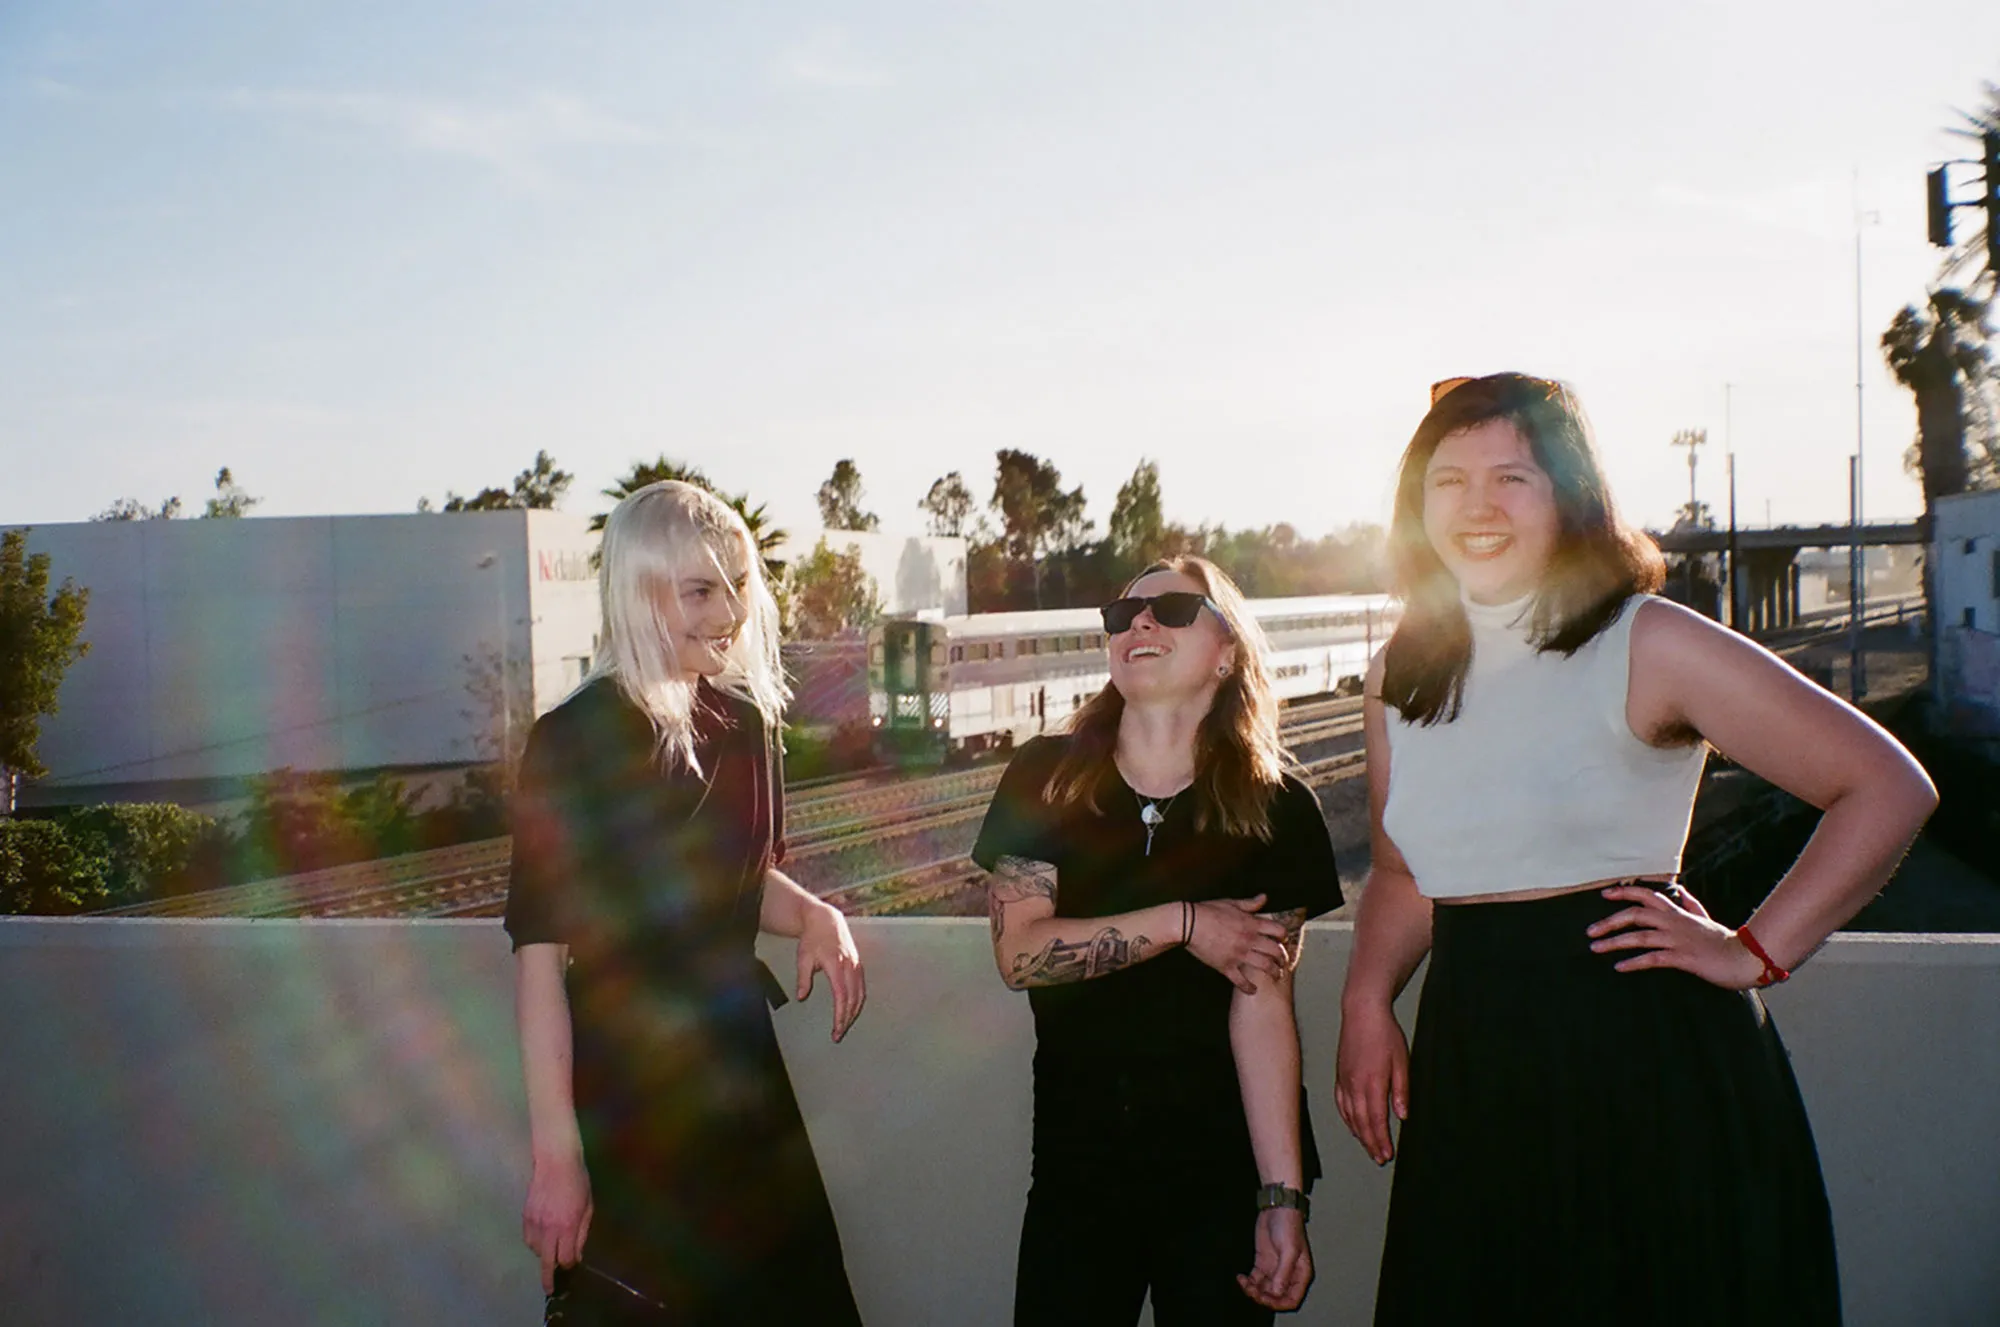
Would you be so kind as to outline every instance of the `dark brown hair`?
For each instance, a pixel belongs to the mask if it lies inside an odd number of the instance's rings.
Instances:
[[[1445,389],[1416,429],[1401,462],[1387,549],[1392,577],[1406,609],[1385,650],[1381,698],[1411,723],[1450,722],[1459,711],[1473,644],[1457,581],[1432,547],[1423,522],[1426,468],[1444,439],[1497,419],[1508,420],[1525,440],[1537,465],[1551,477],[1558,520],[1557,542],[1535,597],[1529,629],[1537,650],[1571,655],[1611,624],[1632,594],[1657,591],[1664,578],[1664,560],[1648,536],[1622,522],[1610,495],[1587,418],[1567,385],[1514,372],[1466,380]]]
[[[1228,835],[1271,839],[1270,804],[1289,762],[1279,737],[1278,705],[1266,661],[1267,642],[1239,589],[1216,565],[1198,556],[1178,556],[1157,561],[1131,583],[1157,572],[1174,572],[1192,579],[1215,604],[1236,647],[1235,663],[1221,683],[1195,737],[1193,793],[1196,829],[1206,832],[1212,825]],[[1114,684],[1109,683],[1068,720],[1069,748],[1051,776],[1043,795],[1054,807],[1081,805],[1098,814],[1098,792],[1113,772],[1117,737],[1125,702]]]

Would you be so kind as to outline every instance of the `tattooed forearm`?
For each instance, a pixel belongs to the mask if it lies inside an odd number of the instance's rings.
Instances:
[[[1106,927],[1085,941],[1071,942],[1052,940],[1036,954],[1019,956],[1009,974],[1009,984],[1017,988],[1073,982],[1109,974],[1141,961],[1151,953],[1154,943],[1145,935],[1135,935],[1128,940],[1116,928]]]
[[[1288,970],[1296,970],[1302,956],[1302,944],[1303,928],[1307,919],[1307,908],[1299,908],[1260,915],[1284,924],[1285,933],[1282,941]]]
[[[1005,928],[1004,916],[1006,905],[1038,897],[1054,899],[1057,886],[1055,867],[1048,863],[1017,856],[1001,856],[987,882],[990,926],[995,943],[1001,939]]]

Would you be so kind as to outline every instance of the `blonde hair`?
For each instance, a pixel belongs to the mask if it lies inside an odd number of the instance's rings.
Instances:
[[[1220,684],[1195,737],[1193,796],[1197,829],[1220,828],[1225,834],[1269,841],[1271,834],[1270,804],[1291,762],[1280,740],[1279,709],[1266,660],[1269,643],[1238,588],[1215,564],[1194,555],[1157,561],[1133,580],[1161,571],[1178,573],[1197,583],[1216,607],[1236,647],[1234,665]],[[1125,700],[1114,684],[1108,684],[1069,719],[1070,748],[1050,778],[1044,796],[1055,806],[1081,805],[1098,814],[1097,791],[1113,768],[1117,736]]]
[[[725,670],[710,681],[718,689],[753,704],[774,734],[789,696],[780,660],[779,615],[754,541],[740,514],[712,493],[689,483],[670,480],[650,484],[626,496],[608,516],[603,534],[599,580],[603,629],[599,652],[585,681],[607,677],[651,721],[657,738],[656,756],[669,771],[678,766],[701,772],[695,752],[693,714],[695,687],[678,659],[675,634],[658,607],[661,593],[679,595],[678,580],[696,570],[712,570],[728,596],[739,594],[726,571],[728,548],[740,548],[749,571],[739,599],[745,622],[727,653]]]

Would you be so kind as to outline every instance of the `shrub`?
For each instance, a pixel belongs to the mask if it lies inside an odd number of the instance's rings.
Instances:
[[[110,864],[107,858],[90,852],[98,844],[79,845],[54,821],[13,819],[0,821],[0,914],[68,915],[106,905],[104,879]]]

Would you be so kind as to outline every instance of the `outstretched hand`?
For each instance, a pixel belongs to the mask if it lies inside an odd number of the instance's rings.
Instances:
[[[861,1012],[866,996],[865,970],[844,916],[831,905],[820,904],[807,914],[797,945],[797,982],[795,997],[802,1002],[811,996],[816,971],[825,971],[834,999],[832,1040],[839,1043]]]
[[[1621,972],[1666,968],[1682,970],[1725,989],[1742,990],[1755,986],[1763,974],[1763,965],[1727,928],[1714,921],[1693,895],[1678,885],[1666,892],[1642,885],[1621,885],[1602,890],[1603,898],[1632,905],[1586,928],[1593,952],[1639,951],[1613,965]]]
[[[1265,894],[1250,898],[1195,903],[1192,933],[1186,948],[1194,957],[1226,977],[1247,995],[1257,993],[1256,977],[1259,973],[1274,978],[1290,970],[1290,958],[1285,948],[1286,926],[1280,921],[1256,915],[1266,902]]]

